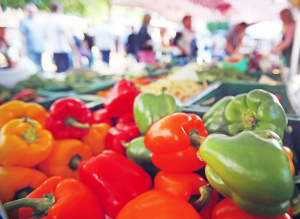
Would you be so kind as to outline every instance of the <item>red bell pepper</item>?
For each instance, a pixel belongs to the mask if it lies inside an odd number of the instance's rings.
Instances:
[[[133,106],[134,100],[137,95],[141,93],[137,88],[136,90],[134,83],[124,78],[123,78],[114,85],[108,95],[104,98],[103,103],[104,107],[107,109],[109,115],[113,118],[117,118],[121,116],[121,115],[129,112],[133,112]]]
[[[226,198],[219,202],[215,207],[212,214],[212,219],[268,219],[266,218],[256,217],[248,214],[236,206],[233,201],[230,200]],[[288,213],[287,213],[280,217],[274,218],[272,219],[292,219],[291,214],[291,208],[290,208]]]
[[[85,218],[92,219],[104,219],[105,217],[103,210],[94,193],[85,185],[80,181],[70,178],[66,179],[62,177],[55,176],[48,179],[43,184],[28,195],[27,198],[17,200],[13,202],[9,202],[4,205],[5,208],[8,212],[19,207],[19,218],[22,219],[40,218],[47,219],[81,219]]]
[[[136,123],[135,122],[133,112],[125,114],[118,118],[116,125],[116,126],[110,128],[105,138],[105,148],[107,149],[116,151],[124,155],[126,154],[126,150],[124,146],[124,143],[128,143],[129,142],[133,139],[140,136],[141,134]]]
[[[177,219],[181,219],[185,218],[190,219],[203,219],[194,208],[187,202],[182,199],[171,194],[167,192],[159,190],[150,190],[140,195],[129,202],[124,206],[116,218],[117,219]]]
[[[66,97],[68,98],[62,98],[55,101],[51,106],[49,110],[49,117],[46,125],[47,129],[51,131],[53,135],[56,139],[75,138],[80,138],[87,134],[90,128],[91,112],[86,106],[84,102],[76,98]]]
[[[92,122],[91,122],[92,124],[99,123],[106,123],[110,125],[111,126],[115,125],[114,124],[111,118],[108,113],[106,108],[102,108],[97,110],[93,112],[92,113]]]
[[[152,179],[141,167],[121,154],[117,152],[109,150],[106,150],[98,155],[80,163],[78,168],[80,179],[83,182],[95,193],[104,209],[104,211],[109,217],[115,218],[124,205],[135,197],[149,190],[152,185]]]
[[[197,158],[197,147],[191,145],[189,134],[196,130],[200,136],[204,137],[209,136],[205,128],[202,120],[199,116],[195,114],[178,113],[174,113],[164,117],[152,124],[145,135],[145,139],[144,140],[146,148],[153,152],[152,159],[154,165],[163,170],[171,172],[190,172],[195,171],[204,167],[205,163]]]
[[[202,186],[209,185],[201,176],[197,174],[192,172],[188,173],[172,173],[164,171],[159,171],[156,175],[154,179],[154,189],[167,191],[175,196],[179,197],[185,200],[190,202],[199,212],[203,219],[211,219],[211,215],[214,208],[219,201],[219,197],[218,192],[213,188],[212,193],[208,193],[202,194],[200,198],[195,200],[191,198],[200,195],[200,191]]]

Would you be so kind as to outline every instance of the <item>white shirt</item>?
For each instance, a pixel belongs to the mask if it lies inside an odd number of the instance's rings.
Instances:
[[[184,48],[187,54],[191,54],[191,44],[193,39],[195,39],[195,33],[185,28],[182,31],[182,37],[179,39],[178,44],[179,45]]]
[[[45,36],[47,41],[46,41],[49,47],[52,51],[54,53],[69,53],[72,51],[69,42],[71,35],[67,27],[62,23],[62,19],[59,15],[55,13],[51,13],[45,23]]]
[[[107,23],[103,23],[96,27],[95,32],[95,44],[99,49],[100,50],[111,50],[112,47],[114,43],[114,38],[109,24]]]

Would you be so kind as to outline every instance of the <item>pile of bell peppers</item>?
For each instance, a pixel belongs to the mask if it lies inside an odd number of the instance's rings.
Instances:
[[[291,218],[292,212],[300,212],[291,205],[295,192],[293,178],[294,171],[292,150],[282,145],[283,131],[287,124],[285,114],[279,102],[268,92],[257,90],[235,97],[226,97],[216,104],[204,115],[203,120],[196,114],[181,113],[180,103],[174,97],[165,94],[157,95],[140,93],[131,81],[122,78],[110,91],[104,99],[104,108],[91,112],[81,100],[74,98],[62,98],[54,102],[48,113],[41,105],[14,100],[0,106],[0,199],[11,218],[103,218],[107,217],[120,219],[139,218],[169,218],[216,219],[235,218],[256,219],[269,218],[286,219]]]

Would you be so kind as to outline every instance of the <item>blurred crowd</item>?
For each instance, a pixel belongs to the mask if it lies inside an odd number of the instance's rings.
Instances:
[[[142,21],[141,26],[137,29],[133,26],[128,27],[129,32],[121,43],[120,36],[115,34],[109,21],[105,21],[98,25],[89,25],[85,31],[79,33],[64,24],[61,20],[60,15],[64,13],[63,6],[58,2],[54,1],[49,4],[50,12],[42,23],[37,21],[36,16],[38,9],[33,3],[28,3],[23,7],[24,14],[24,18],[20,20],[18,28],[21,36],[21,46],[16,49],[11,47],[6,39],[4,27],[0,29],[0,66],[2,69],[9,68],[30,68],[41,73],[50,69],[44,65],[51,65],[53,71],[59,73],[64,72],[73,67],[77,68],[79,67],[92,68],[97,60],[109,66],[111,62],[112,53],[115,54],[121,53],[124,58],[136,62],[151,63],[155,64],[159,61],[168,62],[175,59],[184,60],[184,62],[195,61],[201,52],[203,58],[206,50],[209,50],[209,57],[215,56],[222,59],[225,56],[236,56],[242,53],[242,48],[245,43],[245,31],[249,24],[242,22],[235,25],[228,29],[221,39],[217,39],[209,46],[206,45],[202,47],[204,39],[199,39],[193,25],[191,16],[187,15],[183,17],[177,29],[170,29],[166,27],[161,27],[154,29],[151,25],[151,14],[145,14]],[[295,29],[295,22],[290,10],[286,9],[280,13],[283,25],[282,32],[283,39],[276,45],[274,45],[270,52],[274,54],[282,53],[286,60],[287,65],[289,65]],[[95,50],[99,56],[99,60],[95,56]],[[48,62],[45,64],[45,56],[48,57]],[[202,50],[199,53],[199,44]]]

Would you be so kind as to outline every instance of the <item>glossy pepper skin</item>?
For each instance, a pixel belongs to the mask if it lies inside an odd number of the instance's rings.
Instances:
[[[159,171],[156,175],[154,179],[154,189],[159,190],[166,191],[177,197],[181,198],[186,201],[192,201],[190,202],[197,210],[200,206],[199,214],[205,219],[210,219],[213,210],[219,200],[219,196],[216,190],[213,189],[209,202],[203,207],[198,205],[202,203],[200,203],[191,199],[192,196],[200,196],[200,187],[204,186],[209,184],[198,174],[192,172],[188,173],[172,173],[164,171]]]
[[[150,190],[140,195],[129,202],[124,206],[116,218],[117,219],[142,219],[140,218],[147,219],[160,218],[167,219],[180,219],[184,218],[195,219],[203,219],[194,208],[188,202],[165,191],[155,190]]]
[[[38,165],[38,168],[44,172],[49,176],[61,176],[66,178],[70,178],[79,179],[78,166],[80,162],[88,159],[92,156],[92,152],[90,147],[81,141],[76,139],[64,139],[60,140],[55,140],[53,144],[53,149],[51,153],[47,159]]]
[[[141,167],[116,151],[105,150],[100,154],[80,163],[78,170],[79,170],[80,180],[86,184],[95,193],[104,209],[105,213],[110,217],[115,218],[124,205],[129,201],[150,189],[152,182],[151,178]]]
[[[91,112],[86,106],[84,102],[76,98],[66,97],[67,98],[62,98],[55,101],[51,106],[49,110],[49,117],[47,121],[47,126],[46,124],[47,129],[51,131],[55,139],[78,138],[80,138],[87,134],[90,128]]]
[[[160,170],[160,169],[155,166],[154,165],[151,158],[153,153],[145,147],[144,140],[144,136],[140,136],[130,141],[130,142],[127,148],[126,149],[126,156],[131,160],[136,163],[144,169],[150,176],[154,177]]]
[[[145,140],[144,141],[146,148],[153,152],[152,159],[154,165],[163,170],[171,172],[188,172],[195,171],[203,167],[204,167],[205,163],[197,158],[197,148],[191,145],[191,141],[189,135],[192,129],[196,130],[200,136],[205,137],[208,135],[201,119],[198,115],[194,114],[178,113],[174,113],[164,117],[152,124],[152,125],[148,130],[145,136]]]
[[[180,103],[174,96],[166,94],[162,90],[162,94],[158,95],[153,94],[149,93],[144,93],[140,94],[135,98],[133,111],[135,120],[137,124],[142,135],[145,135],[148,129],[154,122],[163,117],[170,114],[181,111]]]
[[[93,112],[92,113],[92,122],[91,122],[92,124],[99,123],[106,123],[110,125],[111,126],[115,125],[114,124],[113,121],[109,115],[107,110],[106,108],[102,108],[97,110]]]
[[[46,159],[50,154],[52,150],[53,138],[52,134],[47,130],[42,127],[37,121],[32,120],[25,117],[21,119],[14,119],[5,124],[2,128],[0,134],[0,165],[14,165],[28,167],[32,167],[40,163]]]
[[[102,152],[105,148],[105,143],[104,143],[106,135],[107,135],[109,130],[111,127],[109,124],[105,123],[101,123],[97,124],[98,123],[91,125],[89,132],[84,136],[81,138],[83,142],[87,144],[91,148],[93,156],[95,156]]]
[[[127,113],[118,118],[118,119],[115,126],[114,126],[109,129],[104,141],[105,148],[109,150],[113,150],[125,155],[126,151],[126,147],[125,149],[124,144],[129,142],[133,139],[140,136],[141,135],[137,125],[134,120],[133,113],[131,112],[132,113]]]
[[[134,87],[134,83],[124,78],[120,80],[112,87],[112,88],[108,94],[103,100],[103,104],[111,118],[117,118],[126,113],[133,112],[133,106],[134,100],[139,93],[140,95],[140,91]]]
[[[75,179],[70,178],[66,179],[62,177],[55,176],[50,178],[46,181],[39,187],[27,196],[27,198],[42,198],[44,194],[49,194],[53,193],[55,201],[52,205],[46,215],[38,218],[49,219],[81,219],[85,218],[94,219],[104,219],[105,217],[103,210],[96,197],[90,189],[85,185],[81,182]],[[31,208],[19,208],[19,219],[30,219],[33,217],[31,215],[33,211]]]
[[[215,131],[219,133],[221,132],[225,134],[234,135],[246,130],[270,130],[276,132],[282,139],[284,134],[284,130],[287,125],[287,120],[285,112],[283,108],[278,100],[275,95],[271,93],[261,89],[255,89],[248,93],[242,94],[236,96],[226,105],[227,101],[221,99],[221,100],[225,107],[223,116],[222,110],[217,108],[221,105],[223,104],[215,103],[219,106],[208,111],[208,112],[204,114],[203,118],[205,125],[209,127],[209,131]],[[224,121],[223,118],[220,124],[213,126],[214,121],[221,119],[218,117],[224,117],[225,121],[225,127],[222,127]]]
[[[288,158],[277,139],[270,137],[263,137],[250,131],[245,131],[232,137],[221,134],[211,134],[205,139],[198,152],[200,156],[207,164],[205,168],[205,174],[210,184],[222,195],[234,201],[235,204],[248,213],[254,216],[261,217],[279,217],[287,212],[290,204],[290,199],[293,193],[294,185]]]
[[[248,214],[239,208],[230,200],[226,198],[225,198],[217,204],[213,211],[212,215],[212,219],[269,219],[265,217],[256,217]],[[273,218],[274,219],[292,219],[292,217],[287,213],[285,213],[285,214],[279,217]]]
[[[5,103],[0,106],[0,130],[5,124],[11,120],[23,117],[27,117],[40,123],[42,127],[45,127],[47,119],[47,113],[46,109],[42,106],[36,103],[26,103],[22,101],[17,100],[13,100]]]
[[[3,204],[10,201],[17,199],[26,197],[29,193],[41,185],[48,178],[46,174],[42,172],[35,169],[31,168],[16,166],[0,166],[0,199]]]

